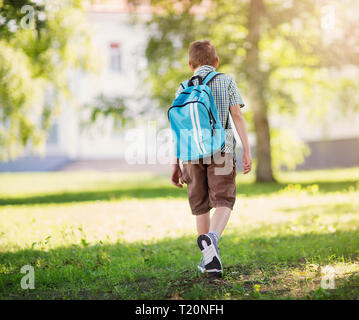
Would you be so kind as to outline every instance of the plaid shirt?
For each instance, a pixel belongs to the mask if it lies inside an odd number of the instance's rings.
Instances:
[[[233,153],[236,143],[230,121],[229,120],[229,108],[238,104],[240,107],[244,107],[244,103],[234,80],[231,76],[224,74],[220,74],[209,83],[209,86],[212,91],[219,113],[219,118],[220,116],[222,126],[226,129],[226,142],[222,152],[229,153]],[[214,67],[207,65],[203,65],[196,69],[193,76],[198,75],[204,78],[210,71],[216,71]],[[180,85],[176,93],[176,97],[183,91],[183,87]],[[199,80],[195,79],[193,84],[197,85]]]

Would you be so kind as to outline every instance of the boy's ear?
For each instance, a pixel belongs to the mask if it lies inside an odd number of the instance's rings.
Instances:
[[[188,62],[188,64],[191,70],[194,71],[195,69],[195,67],[194,69],[191,63],[192,62]]]
[[[215,69],[217,69],[219,64],[219,60],[220,62],[219,57],[216,57],[215,66],[214,64]]]

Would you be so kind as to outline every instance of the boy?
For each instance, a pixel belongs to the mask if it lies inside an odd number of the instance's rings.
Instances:
[[[188,196],[192,214],[196,216],[196,223],[198,235],[197,243],[203,255],[202,260],[198,266],[200,271],[214,277],[221,277],[223,272],[218,245],[219,239],[228,221],[235,202],[236,190],[235,179],[236,173],[234,149],[235,141],[229,118],[230,113],[242,143],[244,152],[243,157],[243,171],[245,175],[251,171],[251,157],[245,120],[240,109],[244,105],[235,82],[229,75],[219,74],[209,84],[216,103],[223,128],[226,129],[226,142],[221,151],[211,156],[211,159],[201,159],[195,163],[183,162],[183,170],[181,170],[178,158],[173,167],[171,179],[174,185],[182,188],[183,183],[187,183]],[[219,62],[215,47],[208,39],[192,42],[189,49],[189,66],[194,73],[204,78],[208,73],[217,69]],[[176,97],[180,94],[184,87],[180,86],[176,93]],[[216,209],[211,220],[210,211],[212,207]]]

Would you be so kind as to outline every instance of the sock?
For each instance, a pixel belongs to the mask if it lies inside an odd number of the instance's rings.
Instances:
[[[220,238],[220,237],[216,231],[211,231],[207,234],[212,235],[212,236],[215,240],[217,244],[218,242]]]

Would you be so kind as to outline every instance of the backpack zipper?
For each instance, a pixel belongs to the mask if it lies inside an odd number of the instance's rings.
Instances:
[[[190,95],[192,93],[190,92],[185,92],[183,91],[179,94],[186,94]],[[209,99],[210,97],[209,93],[205,90],[201,90],[204,92],[208,95]],[[193,89],[193,91],[197,91],[197,92],[201,93],[201,91],[196,89]]]
[[[213,120],[215,124],[216,122],[216,120],[215,120],[211,110],[207,108],[205,104],[203,102],[199,101],[192,101],[185,103],[186,104],[171,106],[168,110],[167,115],[169,120],[169,111],[173,108],[179,107],[183,107],[188,104],[193,103],[199,103],[203,105],[206,109],[208,113],[211,127],[212,129],[211,135],[213,136],[214,132],[214,129]]]

